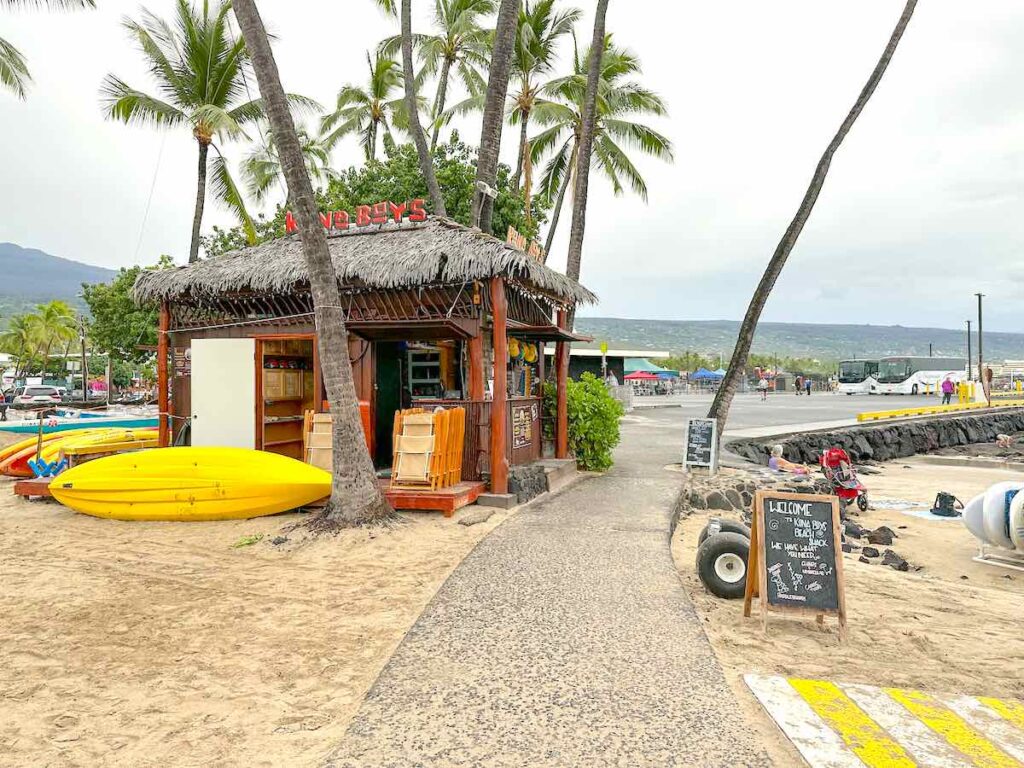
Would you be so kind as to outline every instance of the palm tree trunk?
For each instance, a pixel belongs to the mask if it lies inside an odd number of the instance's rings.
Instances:
[[[348,337],[335,269],[329,253],[326,236],[319,222],[313,192],[278,71],[261,18],[253,0],[234,0],[233,9],[248,50],[278,148],[294,207],[313,299],[319,354],[333,420],[332,442],[333,467],[331,500],[320,522],[336,526],[355,526],[390,516],[392,511],[381,494],[364,438],[348,350]]]
[[[376,150],[378,122],[375,118],[371,118],[369,144],[367,148],[367,160],[372,162],[376,157]]]
[[[727,373],[722,382],[708,414],[708,418],[715,418],[718,424],[718,435],[723,435],[730,406],[746,365],[757,324],[765,304],[814,207],[827,176],[833,156],[867,104],[885,73],[916,7],[917,0],[907,0],[904,10],[881,57],[851,110],[821,157],[801,204],[779,243],[754,293],[743,320]]]
[[[439,77],[438,88],[435,100],[433,114],[434,122],[430,145],[430,151],[433,152],[438,142],[441,125],[440,119],[446,105],[446,98],[451,62],[446,55],[443,62]]]
[[[447,217],[443,196],[436,178],[431,154],[420,122],[415,87],[415,75],[413,65],[411,10],[412,0],[401,0],[401,25],[405,102],[409,120],[409,126],[417,151],[420,169],[424,177],[432,201],[435,215]]]
[[[481,184],[495,187],[508,84],[521,0],[501,0],[495,31],[495,40],[488,80],[477,165],[476,183]],[[474,191],[472,210],[472,225],[490,234],[493,201],[477,187]]]
[[[207,158],[209,145],[200,140],[199,145],[198,172],[197,193],[190,248],[189,263],[197,262],[200,242],[200,232],[205,202],[207,173]]]
[[[519,193],[524,166],[524,149],[528,141],[528,137],[527,133],[528,129],[527,120],[525,114],[521,114],[521,120],[520,139],[517,160],[517,164],[513,178],[513,192]]]
[[[551,223],[549,227],[544,250],[545,258],[550,255],[556,230],[558,225],[562,208],[567,190],[574,175],[576,152],[576,148],[574,147],[568,167],[566,169],[553,210]]]
[[[583,108],[581,132],[577,145],[576,172],[573,199],[573,214],[567,260],[567,276],[579,281],[581,266],[582,249],[584,237],[590,166],[595,129],[597,93],[605,44],[605,22],[609,0],[598,0],[588,64],[587,83]],[[573,329],[574,309],[570,309],[567,319],[567,329]]]

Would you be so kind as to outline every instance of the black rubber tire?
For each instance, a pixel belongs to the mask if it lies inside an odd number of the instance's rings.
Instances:
[[[749,554],[750,540],[741,534],[732,532],[723,532],[710,537],[697,549],[696,564],[698,576],[709,592],[720,598],[729,599],[738,599],[744,597],[746,577],[746,566]],[[716,569],[716,563],[723,557],[728,558],[731,563],[742,562],[742,574],[736,580],[727,580],[721,577]]]
[[[719,518],[720,532],[738,533],[744,536],[749,540],[752,535],[748,526],[741,522],[724,519]],[[706,541],[710,534],[710,529],[711,525],[709,522],[702,530],[698,538],[698,547]]]
[[[919,388],[917,384],[913,385],[912,384],[912,389],[911,394],[914,395],[918,395],[919,393]]]
[[[857,506],[860,511],[864,512],[868,511],[869,504],[868,499],[866,493],[864,494],[860,494],[857,498]]]

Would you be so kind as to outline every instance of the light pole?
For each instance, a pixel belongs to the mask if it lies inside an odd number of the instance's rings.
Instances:
[[[966,320],[967,330],[966,338],[967,344],[968,380],[969,381],[973,380],[972,371],[972,364],[971,357],[972,359],[971,340],[971,320]]]
[[[984,374],[983,371],[983,339],[982,310],[982,305],[983,293],[976,293],[978,301],[978,371],[979,381],[983,381]]]

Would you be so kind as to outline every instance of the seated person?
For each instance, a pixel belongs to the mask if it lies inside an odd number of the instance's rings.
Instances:
[[[768,462],[768,467],[776,471],[785,472],[801,475],[805,475],[810,474],[810,469],[805,465],[793,463],[786,460],[782,457],[783,449],[783,445],[774,445],[771,450],[771,455]]]

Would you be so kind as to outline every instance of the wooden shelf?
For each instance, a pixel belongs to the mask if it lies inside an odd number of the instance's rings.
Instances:
[[[264,424],[268,425],[273,424],[281,424],[298,423],[304,421],[304,416],[300,415],[291,415],[289,416],[272,416],[264,418]]]
[[[284,403],[289,402],[302,402],[305,398],[302,396],[296,396],[292,397],[284,397],[264,398],[264,404]]]
[[[264,449],[277,446],[298,443],[302,443],[304,438],[298,437],[300,438],[295,438],[283,440],[268,441],[264,442],[263,447]]]

